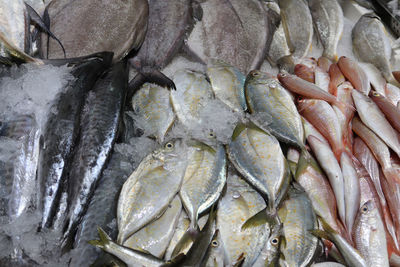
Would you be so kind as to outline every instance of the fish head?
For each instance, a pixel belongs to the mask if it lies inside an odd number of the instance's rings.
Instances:
[[[245,82],[245,87],[249,84],[255,84],[253,85],[259,84],[263,84],[268,80],[276,78],[272,75],[268,73],[257,70],[252,70],[247,76]]]

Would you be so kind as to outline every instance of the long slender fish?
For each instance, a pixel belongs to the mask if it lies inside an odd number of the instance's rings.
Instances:
[[[107,67],[110,62],[110,58],[113,54],[103,54],[109,59],[94,59],[79,65],[71,72],[78,79],[69,83],[65,92],[60,95],[54,107],[57,111],[56,113],[51,113],[47,121],[45,130],[43,136],[44,144],[41,148],[40,155],[38,173],[38,178],[41,184],[43,207],[43,214],[42,227],[47,227],[51,226],[54,213],[58,205],[58,200],[60,196],[60,186],[66,174],[65,169],[70,163],[72,150],[75,144],[80,124],[80,113],[84,103],[84,96],[92,87],[97,79]]]
[[[315,25],[320,39],[324,48],[323,55],[331,60],[336,61],[338,57],[337,56],[337,47],[340,39],[343,32],[344,20],[343,12],[341,7],[337,0],[312,0],[308,2],[313,20],[314,24]]]
[[[75,230],[86,210],[101,174],[112,150],[117,134],[122,106],[125,98],[128,80],[128,74],[126,63],[118,63],[105,75],[98,80],[86,98],[81,120],[81,126],[79,142],[74,154],[70,170],[68,174],[68,213],[65,233],[67,238],[73,238]]]

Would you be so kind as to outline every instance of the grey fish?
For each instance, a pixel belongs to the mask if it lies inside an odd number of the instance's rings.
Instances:
[[[316,216],[313,210],[311,202],[305,192],[301,189],[291,188],[288,193],[289,197],[283,202],[282,207],[278,210],[279,217],[283,225],[283,231],[284,241],[281,243],[280,248],[285,260],[285,263],[289,266],[306,266],[311,263],[316,253],[318,240],[310,231],[317,227],[317,223]]]
[[[148,223],[156,219],[163,212],[179,190],[181,185],[186,167],[186,157],[185,146],[182,140],[177,139],[168,142],[161,148],[148,155],[140,164],[123,185],[118,202],[117,215],[118,227],[119,231],[118,236],[118,243],[122,243],[133,234],[139,230]]]
[[[65,237],[73,238],[75,234],[76,228],[85,212],[92,196],[105,164],[110,154],[117,135],[117,130],[119,125],[120,115],[126,92],[128,80],[128,71],[125,63],[118,63],[105,75],[98,80],[86,98],[82,114],[80,135],[68,175],[68,211],[65,233]]]
[[[236,0],[223,1],[219,0],[209,0],[202,3],[203,14],[201,22],[196,23],[193,30],[188,39],[187,43],[189,47],[205,63],[209,63],[209,58],[217,58],[223,60],[227,63],[236,67],[243,73],[256,69],[261,65],[267,51],[269,35],[273,35],[268,17],[260,1],[250,0],[246,1]]]
[[[219,146],[216,150],[202,143],[196,142],[189,144],[188,161],[187,167],[179,194],[186,211],[191,219],[190,230],[196,231],[199,215],[212,206],[219,198],[225,185],[226,179],[226,154],[223,146]]]
[[[143,41],[147,30],[148,12],[148,2],[145,0],[132,0],[115,2],[111,5],[107,0],[94,2],[91,0],[80,1],[60,0],[51,1],[47,8],[49,14],[51,29],[55,36],[59,38],[65,47],[67,57],[77,57],[101,51],[110,51],[114,52],[114,60],[116,61],[126,56],[130,50],[139,48]],[[42,38],[41,48],[44,54],[48,52],[49,58],[59,58],[63,57],[63,53],[60,47],[55,41],[51,40],[48,48],[46,38]]]
[[[224,247],[218,228],[215,232],[213,237],[207,250],[202,263],[201,266],[204,267],[225,266],[226,262],[225,258]]]
[[[84,95],[91,89],[97,79],[106,68],[109,63],[111,54],[105,54],[108,59],[94,59],[77,66],[72,72],[77,80],[69,83],[65,92],[60,95],[57,102],[53,107],[58,111],[55,113],[51,113],[47,121],[43,136],[44,144],[41,148],[40,155],[38,173],[38,178],[41,183],[43,210],[43,216],[42,227],[47,227],[51,226],[53,217],[57,206],[61,191],[60,186],[65,176],[65,168],[70,164],[71,156],[80,125],[80,113],[83,106]]]
[[[253,266],[254,267],[276,266],[277,265],[279,260],[280,250],[279,250],[282,232],[282,226],[281,224],[277,224],[273,226],[272,227],[271,233],[264,247]]]
[[[287,90],[280,85],[279,81],[268,74],[258,71],[251,71],[246,78],[245,87],[245,93],[250,113],[254,116],[252,119],[255,124],[262,129],[269,132],[281,141],[300,148],[304,148],[304,131],[300,115],[298,112],[291,95]]]
[[[254,186],[268,201],[268,212],[275,214],[276,210],[286,193],[291,179],[290,170],[277,139],[273,136],[256,127],[247,127],[243,124],[239,124],[234,131],[231,142],[228,147],[228,155],[230,160],[236,168],[250,184]]]
[[[259,254],[263,248],[269,236],[269,225],[264,224],[246,229],[242,229],[243,223],[250,218],[265,208],[265,202],[260,194],[255,191],[254,189],[235,173],[231,172],[228,177],[226,192],[219,202],[217,213],[217,228],[219,231],[224,248],[226,263],[224,266],[231,266],[235,264],[241,256],[245,258],[241,266],[251,266],[256,260]]]
[[[173,237],[171,239],[170,244],[169,244],[164,257],[165,260],[170,260],[172,257],[172,253],[173,253],[176,246],[183,236],[189,227],[190,225],[190,220],[188,216],[184,210],[183,210],[180,215],[175,229]],[[189,249],[190,249],[191,243],[189,243],[189,244],[181,249],[177,254],[182,253],[186,254]]]
[[[389,37],[379,17],[372,13],[362,15],[355,25],[352,31],[353,50],[360,60],[375,65],[380,70],[387,81],[399,87],[399,84],[394,77],[392,73],[392,69],[390,61],[392,53],[391,45]]]
[[[160,85],[166,85],[173,88],[173,82],[160,72],[166,65],[170,63],[173,57],[177,54],[184,44],[184,40],[190,32],[195,21],[192,0],[181,0],[169,2],[161,0],[149,0],[149,14],[147,32],[144,41],[137,54],[129,62],[140,74],[134,78],[149,82],[154,82]]]
[[[285,31],[287,43],[293,55],[298,58],[302,58],[305,57],[311,46],[313,33],[312,18],[310,11],[305,1],[293,0],[279,0],[279,6],[281,11],[281,15],[283,27]]]
[[[326,57],[331,60],[336,61],[338,60],[337,51],[337,47],[340,39],[343,32],[344,20],[343,12],[340,5],[337,0],[312,0],[308,2],[314,24],[315,25],[320,39],[324,48],[323,54],[322,56]]]
[[[113,153],[107,166],[103,172],[98,185],[85,215],[82,219],[82,223],[79,225],[74,245],[74,249],[72,255],[71,266],[83,266],[88,265],[96,260],[96,257],[100,255],[99,251],[95,248],[87,244],[87,241],[94,239],[97,235],[96,230],[98,226],[105,230],[113,240],[117,237],[116,210],[118,199],[118,195],[124,182],[132,172],[133,168],[130,157],[125,153],[121,154],[114,149]],[[117,144],[114,146],[125,145],[130,146],[128,144]]]

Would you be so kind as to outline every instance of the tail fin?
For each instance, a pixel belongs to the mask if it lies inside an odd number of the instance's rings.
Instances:
[[[98,227],[98,232],[100,240],[91,240],[87,242],[92,245],[100,248],[103,249],[110,243],[111,239],[104,230],[100,227]]]
[[[242,231],[251,228],[266,224],[267,223],[271,224],[269,225],[274,225],[279,222],[276,222],[277,218],[276,214],[272,214],[272,213],[267,211],[267,209],[264,209],[262,210],[253,216],[251,217],[242,225],[241,230]]]

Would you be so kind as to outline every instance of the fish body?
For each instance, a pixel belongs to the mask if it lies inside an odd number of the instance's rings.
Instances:
[[[290,179],[290,172],[288,164],[284,156],[279,143],[277,139],[273,136],[264,132],[260,129],[239,124],[236,128],[233,134],[232,140],[228,148],[228,155],[230,160],[236,168],[248,182],[260,191],[264,197],[268,198],[268,211],[275,213],[276,209],[279,205],[286,193]]]
[[[145,131],[144,135],[154,137],[162,144],[165,135],[173,123],[175,118],[170,99],[168,90],[157,85],[146,83],[141,88],[134,96],[132,100],[132,106],[136,121],[139,125],[143,125]]]
[[[294,57],[301,58],[305,57],[311,46],[313,33],[312,18],[310,11],[307,5],[304,1],[288,0],[279,0],[279,5],[281,12],[282,22],[288,44]]]
[[[367,13],[360,17],[360,18],[355,25],[352,31],[352,35],[353,49],[360,60],[375,65],[380,70],[387,81],[397,86],[399,85],[392,74],[390,61],[392,52],[390,40],[386,30],[379,17],[372,13]]]
[[[186,167],[185,156],[186,156],[184,143],[179,138],[168,142],[161,148],[148,155],[128,178],[124,184],[121,191],[118,202],[117,212],[118,230],[119,230],[117,242],[121,243],[148,223],[154,220],[163,212],[179,190],[181,185]]]
[[[235,67],[216,59],[210,59],[209,63],[207,67],[207,74],[210,79],[212,89],[216,97],[226,104],[233,110],[237,112],[248,110],[247,109],[246,101],[244,91],[244,85],[246,77]]]
[[[38,173],[38,178],[41,183],[43,212],[43,216],[42,227],[49,227],[52,223],[52,218],[56,209],[60,192],[62,182],[65,178],[66,174],[65,168],[70,164],[72,151],[75,146],[80,124],[80,113],[84,103],[84,96],[92,87],[97,79],[106,68],[106,63],[99,59],[93,59],[93,60],[83,63],[75,68],[72,73],[78,79],[69,83],[65,92],[60,95],[53,107],[58,111],[55,113],[50,113],[43,135],[44,144],[40,151],[40,155]]]
[[[279,260],[279,248],[281,240],[282,230],[282,226],[281,224],[277,224],[272,227],[270,236],[266,242],[264,247],[257,259],[253,265],[255,267],[274,266],[278,264]]]
[[[226,157],[224,148],[220,145],[216,150],[204,144],[195,142],[194,144],[189,144],[188,159],[188,164],[179,193],[186,211],[190,217],[191,223],[190,228],[193,230],[197,228],[197,222],[200,214],[212,206],[217,201],[221,194],[226,182]]]
[[[114,60],[117,61],[127,55],[129,51],[133,49],[137,50],[143,42],[147,29],[149,10],[148,1],[144,0],[134,0],[113,2],[111,5],[108,1],[98,1],[94,2],[90,0],[80,1],[59,0],[50,2],[47,7],[49,15],[52,33],[64,44],[67,58],[82,56],[102,51],[110,51],[114,52]],[[47,38],[42,38],[41,48],[45,56],[48,52],[49,58],[63,58],[63,53],[60,47],[54,40],[50,40],[48,48],[47,45]]]
[[[397,108],[397,106],[393,105],[387,98],[379,93],[373,91],[370,97],[385,115],[385,116],[392,126],[393,127],[399,132],[400,132],[400,109]]]
[[[245,90],[246,99],[247,101],[249,110],[254,117],[253,121],[262,129],[271,133],[281,141],[302,148],[304,145],[304,132],[300,116],[289,92],[284,88],[280,84],[275,78],[271,78],[269,74],[258,71],[253,71],[246,77]]]
[[[204,267],[225,266],[226,262],[225,256],[224,247],[219,230],[217,229],[214,234],[203,260],[202,264],[200,266]]]
[[[74,154],[70,170],[68,174],[68,210],[66,235],[74,234],[75,229],[77,225],[86,211],[92,197],[98,181],[111,152],[117,136],[117,130],[119,126],[120,115],[126,92],[128,80],[128,72],[125,63],[118,63],[112,67],[110,71],[98,80],[86,98],[81,119],[81,126],[79,142]]]
[[[344,20],[343,12],[341,7],[337,0],[313,0],[308,2],[313,20],[315,26],[318,32],[319,38],[321,41],[324,48],[323,56],[328,58],[331,60],[337,60],[337,47],[340,39],[343,32]]]
[[[243,223],[265,207],[265,203],[262,197],[241,178],[236,173],[230,173],[228,177],[227,191],[218,203],[217,218],[217,226],[224,248],[225,257],[228,265],[235,264],[243,252],[244,259],[243,266],[252,266],[265,244],[269,235],[269,226],[263,224],[258,226],[242,229]]]
[[[347,57],[342,56],[337,63],[340,69],[340,70],[347,79],[351,82],[354,87],[354,88],[358,90],[366,95],[368,95],[370,90],[370,83],[369,78],[359,64],[355,61]]]

